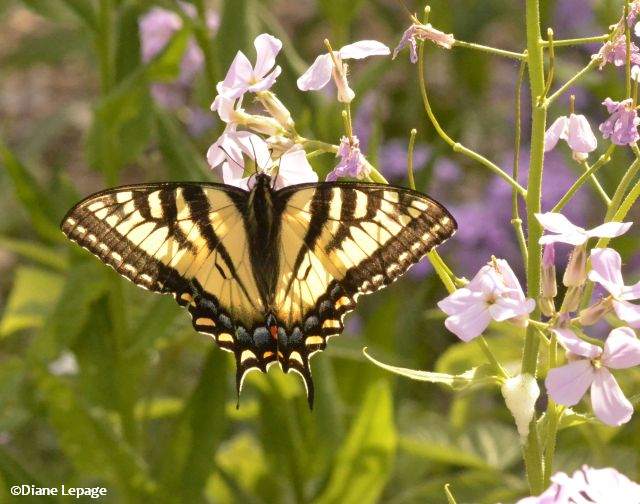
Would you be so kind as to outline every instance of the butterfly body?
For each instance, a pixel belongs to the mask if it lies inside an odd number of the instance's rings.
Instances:
[[[64,233],[134,283],[151,291],[170,294],[190,312],[195,330],[212,336],[220,347],[235,354],[238,394],[247,372],[255,368],[264,372],[276,361],[285,372],[294,371],[302,376],[311,406],[314,393],[309,360],[313,354],[324,349],[329,338],[342,333],[344,315],[354,309],[359,296],[369,294],[391,283],[435,246],[455,233],[456,222],[440,204],[420,193],[401,188],[375,184],[340,182],[296,185],[274,190],[272,178],[265,174],[257,174],[249,191],[227,185],[200,183],[161,183],[126,186],[96,193],[75,206],[64,219],[61,226]]]

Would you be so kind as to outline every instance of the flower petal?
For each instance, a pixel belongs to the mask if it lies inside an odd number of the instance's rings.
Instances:
[[[224,80],[218,91],[222,94],[224,94],[230,98],[238,98],[244,94],[247,83],[250,81],[253,73],[253,68],[250,62],[246,56],[242,51],[238,51],[228,70]]]
[[[507,261],[499,258],[495,260],[495,263],[499,273],[504,283],[508,288],[513,290],[521,294],[521,299],[524,299],[524,294],[520,282]]]
[[[600,284],[609,292],[615,296],[621,293],[624,287],[624,283],[621,271],[621,258],[618,252],[610,248],[594,248],[591,253],[591,264],[592,268],[588,275],[589,280]]]
[[[640,328],[640,306],[631,303],[627,301],[615,300],[614,298],[613,305],[614,309],[618,318],[624,321],[629,325],[634,328]]]
[[[298,78],[297,83],[298,88],[303,91],[318,90],[324,87],[328,83],[331,78],[333,66],[332,60],[330,54],[320,54],[303,75]]]
[[[495,303],[489,306],[489,311],[493,319],[497,321],[503,321],[511,319],[521,315],[524,315],[529,313],[535,309],[535,302],[531,302],[534,300],[525,300],[509,298],[504,296],[496,299]]]
[[[631,328],[625,327],[621,327],[611,331],[605,343],[604,351],[602,355],[602,362],[606,367],[614,369],[622,369],[640,365],[640,342]]]
[[[633,407],[623,393],[613,375],[605,368],[600,368],[595,373],[593,384],[591,390],[591,397],[592,407],[596,416],[604,423],[611,426],[619,426],[629,421],[633,413]]]
[[[248,87],[248,91],[255,93],[266,90],[272,87],[281,72],[281,66],[276,66],[273,71],[256,83]]]
[[[374,40],[364,40],[343,46],[339,51],[339,57],[342,59],[362,59],[371,56],[384,56],[390,54],[390,49],[384,44]]]
[[[467,309],[454,315],[448,317],[445,321],[445,327],[461,339],[466,342],[478,336],[484,331],[491,321],[491,317],[485,303],[475,303],[468,306]]]
[[[569,119],[565,116],[561,116],[555,120],[545,133],[544,142],[544,151],[547,152],[553,149],[557,144],[560,138],[566,138],[566,132],[568,127]]]
[[[275,37],[266,33],[257,36],[254,41],[254,46],[256,50],[256,63],[253,72],[255,77],[261,79],[269,72],[274,65],[276,57],[282,47],[282,42]]]
[[[623,300],[633,300],[640,299],[640,281],[635,284],[630,286],[625,286],[622,291],[619,297]]]
[[[318,181],[318,175],[312,168],[308,161],[304,150],[291,150],[283,154],[280,160],[278,171],[274,185],[276,189],[291,185]]]
[[[259,136],[255,134],[243,131],[237,133],[237,142],[245,155],[254,160],[257,168],[261,170],[264,170],[272,164],[268,144]]]
[[[539,244],[544,245],[555,243],[564,243],[576,246],[582,245],[586,242],[588,238],[585,234],[581,234],[575,233],[573,234],[558,234],[546,235],[542,236],[539,240]]]
[[[471,305],[479,302],[483,302],[483,297],[482,293],[473,291],[467,288],[462,288],[457,290],[437,303],[437,305],[442,311],[448,315],[454,315],[467,309]]]
[[[594,228],[586,231],[586,232],[589,237],[607,238],[612,238],[617,237],[627,232],[633,223],[631,222],[622,223],[618,222],[607,222]]]
[[[590,125],[584,115],[571,114],[569,118],[567,138],[567,141],[571,149],[576,152],[583,153],[587,153],[591,152],[597,148],[597,140],[591,129]]]
[[[602,349],[596,345],[587,342],[578,337],[573,331],[567,328],[558,328],[553,330],[556,337],[562,346],[571,353],[592,359],[602,355]]]
[[[243,168],[227,161],[225,161],[221,167],[221,172],[222,178],[225,184],[232,185],[246,189],[248,188],[247,185],[248,178],[243,178],[244,170]]]
[[[547,212],[545,213],[536,213],[535,216],[544,229],[553,233],[564,234],[580,234],[584,233],[584,229],[571,223],[562,213]]]
[[[567,406],[572,406],[580,401],[593,381],[595,373],[594,369],[589,360],[581,359],[569,363],[561,367],[551,369],[548,373],[545,382],[546,389],[551,397],[558,403]]]

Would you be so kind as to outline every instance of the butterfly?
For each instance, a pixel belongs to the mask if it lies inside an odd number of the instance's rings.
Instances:
[[[64,218],[60,227],[67,237],[88,250],[127,279],[148,290],[171,295],[191,313],[193,328],[214,338],[219,347],[235,354],[238,399],[246,373],[252,370],[266,371],[271,364],[278,362],[284,372],[294,371],[303,378],[310,408],[313,404],[314,389],[309,361],[312,355],[325,349],[328,339],[344,331],[344,315],[354,310],[358,298],[387,286],[457,230],[456,221],[442,205],[422,193],[404,188],[371,183],[349,182],[305,183],[274,190],[272,177],[262,172],[254,176],[250,191],[225,184],[166,182],[123,186],[93,194],[74,206]]]

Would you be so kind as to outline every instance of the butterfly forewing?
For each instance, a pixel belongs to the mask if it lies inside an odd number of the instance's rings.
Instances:
[[[281,190],[277,196],[287,199],[281,221],[281,264],[282,270],[275,294],[276,315],[286,326],[288,337],[285,345],[279,345],[284,370],[291,366],[304,376],[309,390],[311,384],[308,360],[310,355],[325,348],[327,339],[342,332],[344,315],[353,310],[359,295],[372,293],[394,281],[434,247],[451,236],[456,231],[456,222],[440,204],[424,195],[410,190],[375,184],[361,184],[344,182],[295,186]]]
[[[235,352],[240,380],[248,369],[255,367],[263,369],[276,358],[276,344],[269,338],[255,339],[252,327],[263,324],[265,310],[253,276],[242,210],[246,204],[247,193],[233,187],[217,185],[161,183],[129,186],[99,193],[86,199],[74,207],[63,220],[62,230],[68,237],[93,253],[119,273],[140,286],[153,291],[172,294],[180,304],[189,308],[196,330],[213,336],[222,348]]]

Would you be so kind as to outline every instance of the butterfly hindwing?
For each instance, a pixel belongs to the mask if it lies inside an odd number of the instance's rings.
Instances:
[[[248,192],[228,186],[208,184],[160,183],[128,186],[101,192],[86,199],[74,207],[62,221],[62,230],[71,239],[90,251],[122,275],[143,288],[162,293],[169,293],[191,313],[193,326],[197,331],[213,336],[220,347],[236,354],[239,386],[247,371],[254,368],[265,370],[267,365],[275,360],[276,346],[271,338],[266,339],[253,329],[264,324],[264,307],[253,276],[243,215]]]
[[[325,348],[327,339],[343,332],[343,316],[354,309],[359,296],[371,293],[393,282],[434,247],[450,237],[456,230],[455,220],[439,203],[420,193],[402,188],[372,184],[337,182],[288,187],[278,192],[278,197],[286,200],[281,219],[281,275],[275,294],[276,317],[285,325],[288,339],[279,349],[284,370],[294,369],[304,377],[308,390],[312,387],[308,357]]]

